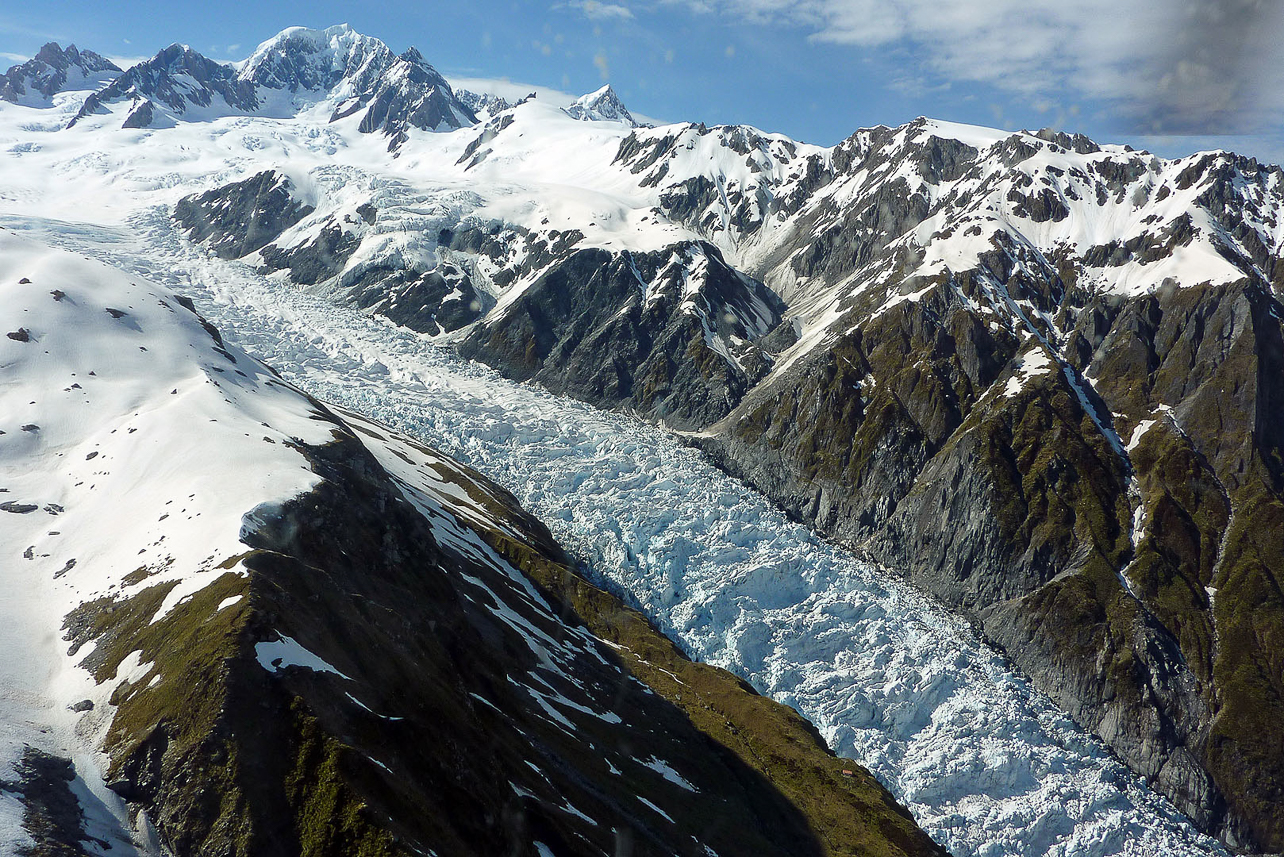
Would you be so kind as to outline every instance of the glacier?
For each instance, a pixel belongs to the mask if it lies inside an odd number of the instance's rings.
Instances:
[[[789,520],[766,500],[714,468],[672,433],[509,381],[417,335],[261,276],[242,263],[217,260],[177,235],[165,206],[155,206],[111,227],[17,215],[0,218],[6,227],[106,261],[189,295],[232,341],[279,369],[286,379],[320,398],[383,421],[487,473],[542,518],[595,579],[622,593],[694,657],[728,669],[812,720],[835,751],[868,767],[910,810],[931,835],[958,857],[1226,854],[1221,845],[1204,835],[1036,690],[962,620],[903,582]]]

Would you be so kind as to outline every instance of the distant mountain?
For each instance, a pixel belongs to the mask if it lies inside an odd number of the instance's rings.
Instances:
[[[232,67],[211,60],[186,45],[172,44],[151,58],[132,67],[107,86],[90,96],[70,124],[74,124],[89,115],[107,112],[108,105],[127,100],[131,106],[124,127],[149,127],[159,118],[155,112],[161,108],[171,117],[195,117],[199,108],[205,108],[206,117],[230,112],[251,113],[260,106],[259,96],[253,84],[239,77]]]
[[[502,97],[491,93],[478,93],[463,89],[456,89],[455,92],[460,101],[479,118],[488,118],[504,110],[509,109],[515,105]]]
[[[212,118],[229,114],[290,116],[307,107],[323,103],[331,106],[331,122],[360,113],[359,130],[363,133],[381,132],[389,138],[389,149],[395,149],[406,139],[409,127],[432,131],[453,129],[476,123],[475,115],[455,97],[448,83],[412,48],[398,57],[382,42],[341,25],[324,30],[290,28],[260,45],[240,69],[213,61],[186,46],[173,45],[127,72],[88,99],[71,124],[121,101],[131,103],[124,127],[154,127],[183,119]]]
[[[34,58],[11,68],[0,79],[0,100],[40,107],[49,106],[54,95],[67,90],[97,89],[122,71],[112,62],[92,51],[79,51],[74,44],[63,49],[54,41],[43,46]]]
[[[595,92],[582,96],[566,108],[566,112],[574,118],[586,121],[617,121],[636,127],[640,125],[632,116],[616,94],[611,86],[607,84]]]
[[[477,118],[454,94],[448,82],[412,47],[398,57],[381,41],[358,33],[345,24],[322,30],[291,28],[260,45],[241,69],[240,78],[260,87],[297,93],[311,93],[334,103],[331,121],[364,111],[359,128],[363,133],[380,131],[390,138],[389,149],[394,149],[405,140],[407,129],[446,130],[475,124]]]

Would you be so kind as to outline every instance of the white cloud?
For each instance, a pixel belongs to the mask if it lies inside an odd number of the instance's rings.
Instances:
[[[25,55],[7,52],[0,52],[0,58],[20,64],[26,62],[30,57]]]
[[[602,81],[609,81],[610,73],[608,58],[604,52],[598,52],[593,59],[593,63],[598,68]]]
[[[564,7],[580,11],[587,17],[593,20],[626,20],[634,18],[633,12],[627,7],[619,4],[603,3],[596,0],[569,0]]]
[[[1247,132],[1271,123],[1284,104],[1284,62],[1280,62],[1284,35],[1284,5],[1272,0],[901,0],[667,0],[693,9],[766,25],[804,27],[815,41],[863,47],[905,49],[929,84],[952,81],[987,84],[1014,93],[1032,104],[1066,104],[1076,99],[1100,100],[1112,105],[1117,119],[1132,128],[1163,133]]]

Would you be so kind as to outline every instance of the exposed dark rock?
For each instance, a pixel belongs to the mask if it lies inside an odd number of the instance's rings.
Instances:
[[[363,309],[368,309],[412,330],[433,335],[462,328],[480,317],[489,302],[486,296],[477,292],[467,274],[448,262],[434,270],[423,274],[410,270],[376,266],[366,269],[356,278],[344,283],[353,304]]]
[[[86,116],[105,111],[108,104],[126,99],[151,105],[160,104],[181,115],[193,107],[211,107],[217,98],[226,108],[240,112],[253,112],[260,104],[253,83],[239,78],[232,67],[215,62],[184,45],[174,44],[164,49],[152,58],[130,68],[105,87],[90,96],[70,124],[74,124]],[[142,115],[137,107],[130,113],[131,127],[147,127],[151,123],[153,107],[148,105]]]
[[[11,67],[6,74],[0,77],[0,100],[18,103],[26,101],[30,92],[37,94],[47,101],[73,84],[94,84],[98,80],[122,71],[113,63],[92,51],[80,51],[73,44],[63,49],[55,42],[44,44],[36,56],[24,63]]]
[[[293,185],[287,177],[274,171],[264,171],[248,179],[197,195],[186,196],[175,205],[174,218],[187,232],[192,241],[208,244],[220,258],[239,258],[260,249],[313,211],[312,207],[297,201],[292,194]]]
[[[459,345],[462,353],[493,365],[511,378],[537,380],[551,389],[608,407],[627,408],[682,429],[711,422],[726,414],[769,366],[769,358],[753,342],[779,323],[783,306],[765,287],[731,269],[711,245],[677,246],[663,252],[614,254],[601,248],[578,251],[549,269],[498,317],[478,327]],[[695,294],[684,294],[688,275],[704,278]]]
[[[22,503],[15,501],[8,501],[4,503],[0,503],[0,511],[3,511],[16,514],[26,514],[35,511],[39,508],[37,505]]]
[[[942,291],[863,323],[851,336],[796,367],[794,375],[746,396],[717,439],[702,441],[716,460],[821,529],[855,544],[971,614],[1036,683],[1207,830],[1240,847],[1277,848],[1284,728],[1253,713],[1284,706],[1280,652],[1258,635],[1267,627],[1284,627],[1284,601],[1266,569],[1284,567],[1284,542],[1263,536],[1283,514],[1280,422],[1262,419],[1284,400],[1284,358],[1277,302],[1256,285],[1173,289],[1131,300],[1098,299],[1081,310],[1070,350],[1097,381],[1085,409],[1070,370],[1044,372],[1019,385],[1015,394],[987,393],[1008,384],[1017,342],[999,337]],[[1142,419],[1157,419],[1126,460],[1097,424],[1109,413],[1125,440]],[[1134,551],[1128,475],[1136,474],[1145,524]]]
[[[9,339],[21,342],[31,342],[31,334],[26,328],[20,328],[16,331],[10,332],[6,334]]]
[[[259,250],[265,272],[289,269],[292,282],[303,285],[312,285],[331,278],[340,273],[348,259],[360,244],[360,238],[354,233],[346,231],[338,224],[331,221],[318,232],[312,241],[285,249],[271,243]]]
[[[58,757],[27,745],[15,769],[18,779],[11,782],[0,780],[0,790],[18,795],[24,806],[22,827],[33,841],[32,845],[19,846],[18,857],[88,857],[87,842],[96,845],[95,852],[100,853],[102,848],[111,848],[110,844],[95,840],[83,831],[84,818],[80,805],[70,786],[76,777],[74,765],[70,759]]]

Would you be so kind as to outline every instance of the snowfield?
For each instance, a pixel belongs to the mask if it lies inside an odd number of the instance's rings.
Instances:
[[[813,720],[835,751],[865,764],[907,805],[927,832],[960,857],[1225,854],[1034,689],[961,620],[890,575],[817,538],[663,431],[502,379],[422,337],[349,310],[188,244],[170,224],[171,205],[181,196],[284,164],[305,190],[371,180],[408,212],[428,185],[455,194],[481,217],[539,216],[570,223],[598,214],[594,243],[646,248],[676,239],[680,230],[668,225],[634,229],[637,208],[624,187],[594,192],[625,128],[607,127],[580,138],[590,143],[574,170],[523,177],[521,192],[512,194],[499,157],[469,175],[428,169],[433,157],[452,163],[476,131],[413,138],[401,162],[349,126],[238,117],[154,131],[118,131],[120,115],[94,116],[67,132],[55,130],[76,105],[66,97],[52,110],[0,107],[0,225],[47,244],[76,251],[189,296],[232,343],[279,370],[286,380],[327,401],[380,420],[473,466],[516,494],[599,578],[625,594],[693,657],[724,667]],[[47,601],[22,574],[21,553],[30,543],[47,544],[53,518],[39,511],[39,533],[32,515],[1,514],[0,643],[10,655],[0,670],[0,779],[8,779],[23,743],[78,748],[77,762],[91,761],[94,735],[72,735],[66,716],[50,707],[52,683],[88,680],[61,674],[60,642],[49,632],[72,605],[66,593]],[[85,474],[126,453],[122,439],[80,437],[68,404],[57,448]],[[47,475],[3,472],[4,481],[49,504],[77,485],[39,483],[65,470],[52,464]],[[192,550],[233,549],[239,519],[191,531]],[[87,501],[79,514],[108,550],[113,509]],[[305,490],[308,477],[288,455],[269,494]],[[0,849],[15,849],[16,802],[0,791]],[[116,390],[93,407],[115,407],[126,420],[147,397]],[[5,239],[0,266],[16,276],[30,264]],[[133,478],[144,483],[158,472],[146,458],[130,458]],[[49,393],[71,386],[70,367],[51,367]],[[10,344],[5,338],[0,393],[6,393]],[[3,423],[29,421],[18,402]],[[84,460],[102,442],[103,462]],[[184,379],[163,380],[165,394]],[[298,653],[269,651],[268,661]]]

